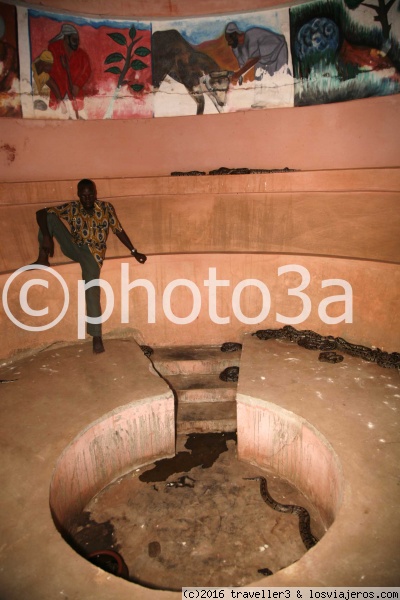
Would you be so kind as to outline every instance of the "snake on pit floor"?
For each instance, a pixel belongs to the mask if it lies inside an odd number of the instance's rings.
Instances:
[[[268,490],[266,477],[261,476],[255,477],[247,477],[242,479],[260,481],[260,493],[263,500],[273,509],[279,512],[296,514],[299,518],[299,529],[302,540],[307,550],[313,547],[319,540],[313,536],[310,526],[310,516],[308,511],[303,507],[296,505],[290,505],[282,504],[273,499]]]

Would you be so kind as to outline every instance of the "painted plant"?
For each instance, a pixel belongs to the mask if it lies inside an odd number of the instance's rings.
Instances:
[[[375,12],[374,21],[379,22],[382,28],[383,42],[384,40],[383,49],[389,50],[391,46],[391,32],[392,26],[390,20],[389,13],[396,0],[388,0],[386,3],[385,0],[379,0],[374,4],[360,0],[344,0],[345,4],[350,10],[354,10],[362,6],[366,7]],[[400,11],[400,2],[398,5],[398,11]]]
[[[137,36],[137,31],[136,27],[132,25],[129,30],[128,34],[128,38],[120,32],[115,32],[107,34],[116,44],[124,48],[124,53],[116,51],[108,55],[104,61],[106,65],[112,64],[113,65],[105,70],[106,73],[111,73],[118,76],[117,83],[115,90],[104,118],[112,118],[115,101],[118,97],[123,86],[129,86],[135,94],[144,90],[144,84],[136,81],[132,84],[132,71],[136,73],[148,68],[148,65],[143,62],[139,57],[143,58],[150,54],[150,49],[142,45],[135,48],[142,38],[142,36]]]

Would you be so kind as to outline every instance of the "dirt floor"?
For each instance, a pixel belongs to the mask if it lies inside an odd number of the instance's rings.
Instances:
[[[152,588],[168,590],[180,590],[182,586],[243,586],[264,576],[258,570],[268,569],[274,573],[298,560],[306,551],[299,532],[299,520],[296,515],[277,512],[268,506],[260,496],[259,481],[245,481],[244,477],[263,475],[267,477],[270,494],[279,502],[304,506],[311,513],[311,528],[315,537],[321,538],[325,530],[316,510],[299,492],[286,482],[250,465],[239,462],[236,457],[236,435],[232,433],[185,435],[179,438],[176,456],[136,470],[107,487],[87,506],[75,528],[74,539],[80,553],[85,554],[113,548],[122,556],[129,570],[129,579]],[[103,561],[103,567],[112,572],[111,563],[107,565]]]

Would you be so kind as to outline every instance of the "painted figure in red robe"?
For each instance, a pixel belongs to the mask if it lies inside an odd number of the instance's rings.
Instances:
[[[51,40],[48,45],[48,50],[52,53],[54,61],[50,74],[51,78],[48,84],[51,90],[49,107],[56,110],[60,105],[64,113],[67,111],[63,101],[67,98],[71,101],[76,118],[80,118],[79,111],[82,111],[84,107],[84,93],[83,89],[91,74],[91,67],[88,54],[79,46],[79,34],[77,30],[73,25],[63,23],[60,33]]]

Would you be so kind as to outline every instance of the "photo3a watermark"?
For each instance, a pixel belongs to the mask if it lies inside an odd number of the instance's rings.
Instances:
[[[149,279],[141,278],[130,281],[129,263],[121,263],[118,295],[120,299],[120,324],[130,324],[130,292],[136,288],[144,288],[147,293],[147,324],[155,324],[157,304],[159,302],[164,318],[176,325],[189,325],[201,316],[204,311],[208,312],[207,317],[212,323],[220,325],[229,324],[233,318],[245,325],[258,325],[270,317],[272,301],[270,289],[264,281],[256,278],[243,279],[234,285],[230,298],[230,305],[225,314],[218,314],[219,288],[232,288],[231,281],[217,277],[217,267],[208,267],[208,278],[203,280],[203,292],[197,283],[187,278],[176,278],[169,282],[160,293]],[[5,313],[16,326],[27,331],[43,332],[56,326],[66,316],[70,303],[70,292],[64,279],[55,269],[41,265],[28,265],[17,270],[8,277],[2,291],[2,301]],[[116,295],[110,283],[104,279],[99,278],[86,282],[81,279],[77,281],[77,339],[85,339],[86,323],[99,324],[106,322],[114,312]],[[61,308],[57,316],[48,323],[37,325],[27,324],[21,321],[21,312],[31,319],[46,317],[49,313],[48,305],[40,309],[30,307],[28,300],[28,292],[35,286],[49,289],[49,279],[34,277],[25,281],[20,287],[17,302],[14,295],[14,309],[17,304],[19,319],[10,307],[9,297],[11,284],[16,285],[18,277],[27,272],[39,270],[45,271],[57,280],[61,286],[63,299]],[[353,292],[351,284],[343,279],[334,278],[321,280],[321,289],[332,287],[342,287],[343,293],[328,296],[318,302],[318,318],[325,324],[332,325],[342,322],[353,323]],[[276,322],[289,325],[299,325],[308,319],[312,311],[314,300],[305,292],[311,282],[311,273],[306,267],[296,264],[289,264],[277,268],[277,276],[294,273],[301,276],[300,284],[286,289],[287,295],[299,299],[302,307],[296,316],[289,316],[276,312],[274,316]],[[93,287],[99,287],[104,291],[103,312],[99,317],[89,317],[86,313],[86,292]],[[186,288],[192,296],[191,308],[186,316],[179,316],[174,313],[172,298],[182,292],[182,288]],[[260,307],[258,314],[250,316],[245,314],[242,309],[242,295],[250,288],[255,288],[259,297],[256,305]],[[343,312],[334,316],[328,315],[328,307],[339,303],[343,304]]]

